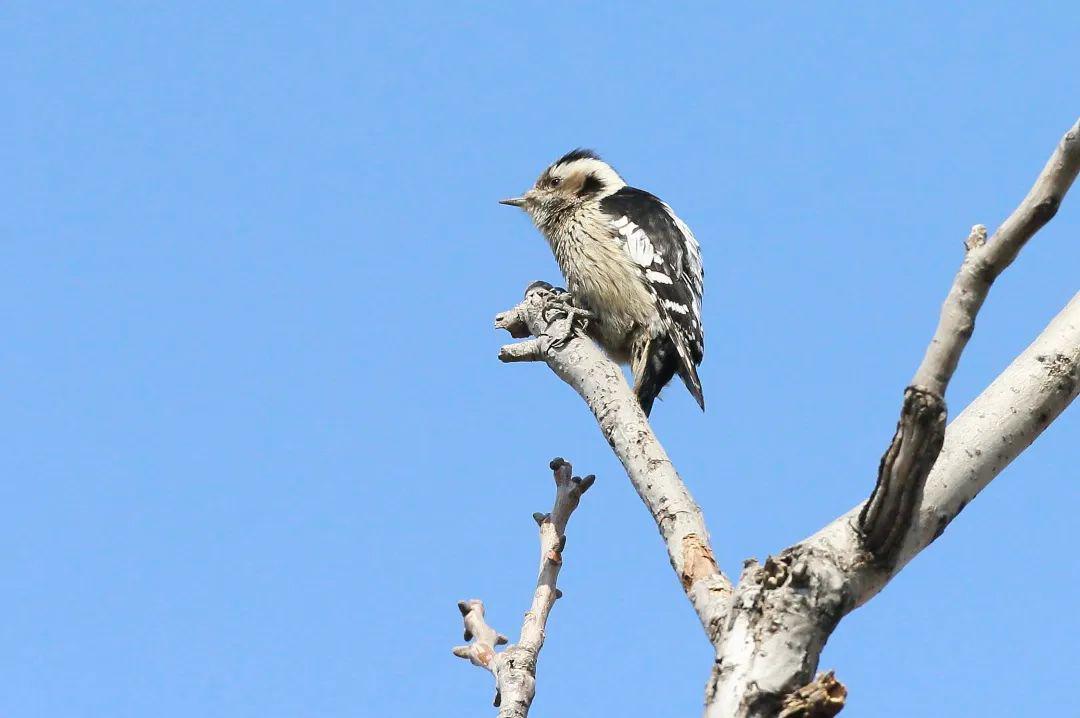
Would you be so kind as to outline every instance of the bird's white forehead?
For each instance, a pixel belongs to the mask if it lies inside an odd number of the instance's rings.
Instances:
[[[591,174],[595,176],[604,183],[606,189],[614,191],[626,185],[625,181],[621,177],[611,166],[602,160],[590,158],[580,158],[566,163],[557,163],[549,168],[548,172],[549,176],[564,178],[580,174],[584,175]]]

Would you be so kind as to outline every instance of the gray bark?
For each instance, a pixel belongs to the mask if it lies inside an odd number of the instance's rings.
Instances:
[[[1037,339],[947,430],[944,394],[994,279],[1014,260],[1025,243],[1052,218],[1080,169],[1080,120],[1063,137],[1027,196],[988,242],[983,227],[975,226],[965,245],[965,258],[942,308],[940,321],[922,362],[906,392],[896,433],[882,458],[875,487],[869,499],[811,537],[766,562],[765,569],[746,570],[737,588],[732,623],[717,651],[717,661],[706,694],[706,716],[775,716],[792,695],[814,675],[823,646],[842,617],[874,595],[915,555],[936,538],[953,518],[1075,398],[1080,380],[1080,301],[1074,299]]]
[[[581,330],[588,320],[547,284],[533,284],[522,303],[497,317],[495,325],[526,341],[502,347],[502,361],[542,361],[581,395],[659,529],[675,573],[717,653],[706,691],[705,714],[711,718],[832,716],[843,707],[846,690],[830,671],[814,678],[822,648],[841,618],[879,592],[912,558],[929,545],[987,484],[1042,433],[1080,392],[1080,293],[1070,302],[1033,343],[947,427],[945,393],[994,279],[1015,259],[1023,246],[1056,212],[1080,168],[1080,125],[1079,121],[1064,136],[1026,198],[988,241],[985,229],[976,225],[965,244],[965,257],[942,308],[940,321],[922,362],[905,392],[896,434],[883,456],[871,497],[803,541],[760,563],[748,559],[736,585],[715,564],[703,516],[655,435],[620,371]],[[494,648],[499,636],[482,622],[482,606],[463,605],[467,631],[484,637],[454,652],[494,671],[500,659]],[[524,694],[531,701],[533,686],[530,681]]]
[[[751,563],[736,589],[735,615],[717,651],[717,661],[707,694],[707,716],[775,716],[786,698],[813,676],[824,643],[842,617],[873,597],[916,555],[942,534],[946,526],[1075,399],[1080,388],[1080,294],[1076,295],[1035,341],[977,398],[948,426],[941,450],[925,484],[900,548],[890,562],[881,563],[866,546],[858,521],[863,505],[853,508],[813,536],[769,559],[763,568]]]
[[[464,624],[464,639],[470,643],[452,649],[455,655],[492,672],[496,683],[495,706],[499,708],[499,718],[526,718],[535,695],[535,681],[537,662],[544,642],[547,620],[554,603],[562,595],[556,586],[566,540],[565,531],[568,520],[578,505],[581,497],[596,480],[592,475],[582,478],[572,477],[572,466],[559,457],[550,463],[556,486],[554,505],[549,514],[534,513],[533,517],[539,527],[540,541],[540,563],[538,579],[530,609],[525,615],[518,642],[499,652],[495,647],[508,643],[508,639],[491,628],[485,620],[483,603],[477,599],[458,602]]]
[[[986,228],[976,224],[965,243],[966,254],[943,306],[936,331],[905,395],[896,433],[882,460],[875,489],[857,518],[864,545],[880,563],[893,561],[901,547],[920,501],[924,485],[941,449],[945,431],[946,413],[945,392],[974,328],[976,316],[996,278],[1012,263],[1028,240],[1054,216],[1080,169],[1080,126],[1079,122],[1063,137],[1026,197],[990,240],[986,241]]]
[[[624,467],[633,486],[651,514],[665,543],[671,564],[686,594],[710,637],[718,633],[732,585],[716,565],[702,513],[651,428],[636,397],[627,384],[620,369],[589,339],[577,328],[578,311],[559,300],[559,296],[543,283],[536,283],[527,291],[525,300],[515,308],[496,317],[496,326],[505,329],[515,336],[533,335],[535,339],[503,347],[499,357],[505,361],[521,361],[520,347],[526,345],[525,355],[547,363],[552,370],[578,392],[592,411],[605,438]]]

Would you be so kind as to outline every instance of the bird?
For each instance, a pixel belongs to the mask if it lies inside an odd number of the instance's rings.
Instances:
[[[655,398],[677,373],[704,412],[704,397],[697,368],[703,360],[704,340],[701,313],[704,275],[700,247],[692,231],[665,202],[649,192],[629,186],[613,168],[592,150],[577,148],[565,154],[545,169],[532,188],[519,197],[501,200],[501,204],[523,208],[546,239],[564,276],[573,304],[591,314],[586,331],[614,361],[630,365],[634,380],[634,391],[646,416],[650,415]]]

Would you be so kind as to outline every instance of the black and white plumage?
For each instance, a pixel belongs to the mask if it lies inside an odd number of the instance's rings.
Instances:
[[[701,312],[703,273],[699,244],[689,228],[662,200],[647,192],[628,186],[615,170],[591,151],[579,149],[565,155],[545,170],[532,188],[522,196],[502,202],[525,209],[547,239],[560,266],[575,304],[592,312],[588,331],[614,360],[630,363],[634,375],[635,391],[646,414],[650,413],[654,399],[677,372],[703,410],[704,398],[696,367],[702,362],[704,346]]]

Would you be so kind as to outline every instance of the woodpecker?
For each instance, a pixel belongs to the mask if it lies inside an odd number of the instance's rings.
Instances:
[[[500,201],[525,210],[548,241],[569,288],[573,304],[591,313],[587,331],[613,360],[631,365],[635,392],[646,416],[660,391],[677,372],[703,411],[704,399],[697,369],[703,358],[703,331],[701,319],[703,272],[699,245],[690,229],[667,204],[648,192],[629,186],[615,170],[591,150],[574,149],[549,166],[525,195]]]

